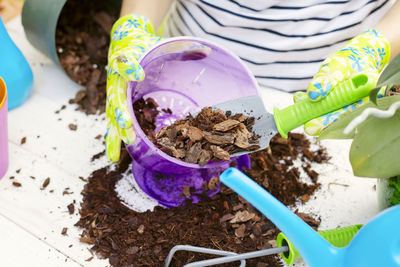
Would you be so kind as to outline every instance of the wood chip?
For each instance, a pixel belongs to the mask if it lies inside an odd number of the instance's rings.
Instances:
[[[48,186],[50,182],[50,178],[48,178],[50,177],[46,178],[42,185],[41,191],[42,190],[43,190]]]
[[[236,129],[235,135],[234,133],[235,139],[235,140],[234,144],[239,147],[245,149],[247,149],[249,146],[249,139],[251,136],[251,135],[245,126],[241,123],[240,122],[240,126]]]
[[[212,134],[208,132],[204,132],[204,137],[209,143],[219,145],[233,144],[235,139],[236,138],[232,135],[218,135]]]
[[[246,228],[245,224],[241,224],[236,230],[235,228],[235,236],[241,238],[243,238],[245,236],[245,232]]]
[[[80,237],[80,242],[85,243],[91,245],[95,244],[94,240],[92,238],[84,236],[85,237]]]
[[[246,222],[252,219],[257,214],[253,213],[248,212],[250,211],[245,210],[243,211],[238,211],[235,215],[235,217],[229,222],[232,223],[239,223]]]
[[[15,182],[12,182],[12,185],[16,187],[20,187],[23,185],[21,183],[17,182],[13,181]]]
[[[74,204],[72,203],[67,206],[69,213],[70,214],[72,215],[74,213],[75,209]]]
[[[143,234],[145,229],[145,226],[144,225],[140,225],[137,230],[137,231],[139,234]]]
[[[186,162],[193,163],[198,163],[198,160],[200,156],[200,151],[202,150],[201,145],[201,143],[196,143],[191,147],[190,148],[186,154],[185,159]]]
[[[211,159],[212,156],[210,152],[206,150],[202,149],[200,152],[199,158],[198,160],[198,164],[202,166],[203,166],[208,163]]]
[[[236,120],[228,119],[213,126],[213,130],[222,132],[226,132],[236,127],[240,124],[240,122]]]
[[[219,177],[213,177],[209,180],[208,185],[208,189],[211,191],[215,191],[219,186]]]
[[[230,154],[228,152],[221,148],[222,147],[212,145],[211,147],[210,147],[213,153],[213,156],[221,160],[228,161],[230,161]]]
[[[71,131],[76,131],[77,129],[77,125],[75,124],[69,124],[68,126]]]
[[[227,214],[223,216],[220,218],[220,222],[222,222],[220,223],[228,221],[235,217],[233,214]]]
[[[190,191],[190,187],[188,186],[183,186],[183,188],[182,192],[185,197],[190,198],[191,194]]]
[[[301,201],[304,203],[308,201],[309,201],[310,197],[308,194],[306,194],[301,197]]]
[[[64,227],[61,232],[62,235],[67,235],[68,228],[66,227]]]
[[[195,127],[191,126],[189,126],[187,133],[187,135],[192,142],[194,142],[202,140],[204,136],[203,131]]]

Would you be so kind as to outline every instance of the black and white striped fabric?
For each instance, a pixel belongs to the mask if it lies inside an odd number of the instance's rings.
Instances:
[[[374,27],[392,6],[395,0],[261,0],[176,0],[168,18],[166,28],[167,35],[172,36],[188,35],[206,38],[228,48],[243,60],[254,74],[260,84],[264,86],[290,92],[305,89],[323,60],[332,53],[340,49],[346,41],[367,29]]]

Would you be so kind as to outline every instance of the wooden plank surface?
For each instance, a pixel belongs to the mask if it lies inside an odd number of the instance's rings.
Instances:
[[[27,231],[23,231],[21,227],[0,214],[0,236],[2,241],[0,244],[1,266],[24,267],[29,266],[33,267],[38,266],[69,266],[73,267],[82,265],[69,258],[69,256],[55,249],[51,246],[42,241]]]

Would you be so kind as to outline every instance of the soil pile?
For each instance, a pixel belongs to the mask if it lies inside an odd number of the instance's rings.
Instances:
[[[198,204],[187,203],[182,207],[167,209],[158,207],[154,210],[141,213],[129,209],[121,203],[114,189],[116,183],[132,162],[125,150],[115,170],[106,167],[93,172],[82,193],[83,201],[80,211],[81,217],[76,225],[83,228],[81,241],[93,245],[92,249],[99,255],[109,259],[112,266],[162,266],[169,251],[174,245],[185,244],[238,252],[247,252],[272,247],[279,231],[273,224],[233,191],[221,185],[221,192],[212,199],[205,200]],[[304,135],[296,134],[290,134],[288,139],[282,139],[279,135],[273,138],[269,149],[257,152],[251,154],[252,169],[246,173],[286,205],[293,205],[299,200],[306,202],[319,186],[317,173],[313,171],[310,164],[325,162],[328,158],[323,148],[316,151],[309,151],[309,142]],[[209,256],[194,253],[178,252],[171,266],[182,266],[187,263],[209,258]],[[280,266],[279,261],[273,256],[247,260],[248,266]],[[292,165],[294,160],[300,160],[303,168],[311,179],[312,183],[303,183],[300,178],[300,170]],[[297,214],[315,228],[319,226],[319,221],[305,214]]]

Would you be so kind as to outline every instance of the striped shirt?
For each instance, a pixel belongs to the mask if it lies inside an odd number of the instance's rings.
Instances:
[[[170,12],[166,27],[167,36],[179,36],[183,35],[201,37],[215,42],[229,49],[243,60],[255,76],[260,84],[267,87],[290,92],[306,89],[308,84],[324,59],[332,53],[340,49],[348,40],[364,31],[373,27],[380,21],[396,0],[285,0],[176,0]]]

